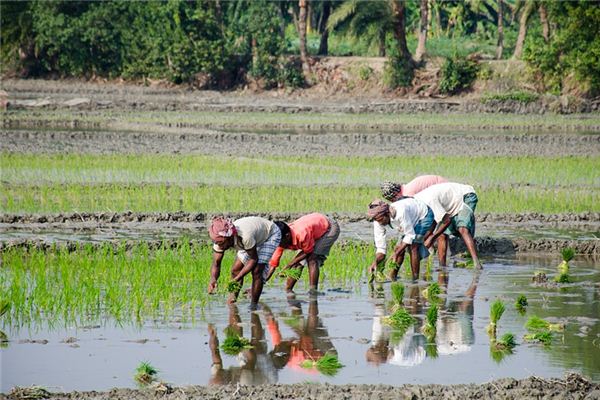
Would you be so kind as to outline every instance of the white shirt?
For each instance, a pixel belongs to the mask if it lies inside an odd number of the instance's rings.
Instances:
[[[394,222],[399,231],[405,235],[402,239],[403,243],[411,244],[416,237],[414,228],[417,223],[427,215],[428,209],[426,204],[421,201],[414,198],[406,198],[390,204],[390,211],[395,210],[395,215],[390,218],[390,226]],[[387,245],[386,228],[376,221],[373,221],[374,235],[376,250],[377,253],[386,254]]]
[[[474,187],[467,185],[448,182],[450,183],[442,183],[433,185],[416,194],[414,198],[423,202],[429,206],[432,210],[436,223],[439,223],[447,213],[452,217],[458,214],[462,207],[466,205],[463,199],[466,194],[475,193]]]
[[[273,222],[263,218],[251,216],[238,219],[233,222],[237,232],[237,236],[233,246],[238,250],[250,250],[251,248],[259,246],[267,240],[272,232],[274,224]],[[216,243],[212,247],[217,251],[223,251]]]

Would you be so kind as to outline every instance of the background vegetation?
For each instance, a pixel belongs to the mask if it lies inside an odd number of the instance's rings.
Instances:
[[[451,60],[442,71],[441,80],[462,78],[448,94],[469,86],[472,76],[451,68],[466,66],[464,58],[524,58],[536,78],[538,89],[555,93],[568,92],[583,95],[596,95],[600,88],[600,8],[595,1],[546,2],[535,0],[484,0],[440,1],[436,0],[322,1],[217,1],[72,1],[56,0],[52,1],[4,1],[0,3],[1,25],[1,57],[3,73],[21,76],[98,77],[137,79],[165,79],[175,83],[189,83],[198,87],[229,88],[252,80],[265,88],[288,86],[298,87],[314,81],[309,56],[324,55],[384,56],[388,58],[385,81],[391,87],[412,85],[415,70],[423,67],[429,58],[443,57]]]

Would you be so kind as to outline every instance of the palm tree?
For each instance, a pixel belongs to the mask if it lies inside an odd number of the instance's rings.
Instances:
[[[525,0],[523,1],[519,0],[515,5],[515,10],[516,12],[520,11],[521,14],[519,20],[519,31],[515,48],[512,58],[514,59],[518,59],[522,56],[523,46],[527,32],[528,21],[531,15],[535,9],[535,0]]]
[[[302,68],[306,79],[308,81],[310,71],[310,67],[308,63],[308,57],[306,45],[306,32],[307,28],[306,24],[307,20],[307,0],[299,0],[299,9],[298,28],[299,40],[300,56],[302,64]]]
[[[415,61],[420,62],[422,59],[426,51],[426,45],[428,26],[428,0],[420,0],[420,20],[418,38],[418,43],[415,55]]]

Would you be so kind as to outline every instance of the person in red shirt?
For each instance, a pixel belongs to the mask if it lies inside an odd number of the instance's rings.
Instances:
[[[282,233],[282,237],[280,245],[275,251],[269,263],[270,269],[266,279],[269,279],[279,265],[283,249],[300,250],[285,268],[298,268],[301,272],[307,264],[309,271],[309,293],[317,293],[319,278],[319,271],[326,259],[332,246],[337,239],[340,232],[338,222],[320,213],[313,213],[301,217],[288,225],[281,221],[274,222],[279,226]],[[286,292],[292,293],[297,280],[289,276],[286,283]]]

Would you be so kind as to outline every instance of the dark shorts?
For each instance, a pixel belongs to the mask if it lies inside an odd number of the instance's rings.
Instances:
[[[467,228],[473,238],[475,234],[475,218],[474,214],[478,200],[476,193],[469,193],[464,196],[464,204],[457,214],[451,220],[451,222],[445,233],[450,235],[459,236],[458,228],[461,227]]]

